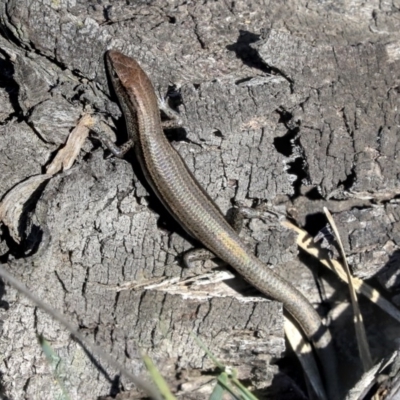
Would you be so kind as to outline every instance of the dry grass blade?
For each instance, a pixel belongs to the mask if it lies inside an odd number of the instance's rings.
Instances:
[[[290,344],[301,364],[304,372],[312,388],[318,399],[325,400],[327,398],[320,374],[313,353],[311,345],[306,341],[304,339],[298,329],[289,319],[285,317],[284,328],[286,336]]]
[[[327,208],[324,207],[324,211],[336,237],[337,242],[338,242],[344,267],[347,277],[352,306],[353,307],[354,319],[356,334],[357,342],[361,360],[363,365],[363,368],[365,372],[372,368],[373,364],[366,335],[365,329],[362,316],[360,311],[357,297],[356,292],[353,285],[353,281],[350,270],[347,263],[346,256],[340,237],[338,230],[332,216]]]
[[[319,246],[315,244],[312,237],[307,232],[288,221],[282,221],[282,225],[289,229],[293,230],[298,234],[297,241],[298,246],[306,252],[319,260],[321,264],[336,272],[340,279],[347,283],[348,282],[348,278],[341,264],[337,261],[333,259],[321,258],[320,253],[321,252]],[[356,277],[352,277],[353,287],[357,292],[362,294],[393,318],[400,322],[400,311],[391,303],[387,300],[375,289]]]

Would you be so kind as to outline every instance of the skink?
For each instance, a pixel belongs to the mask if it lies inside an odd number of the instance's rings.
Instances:
[[[298,323],[308,338],[313,342],[321,361],[330,398],[337,398],[337,393],[334,387],[336,380],[336,367],[330,334],[317,313],[309,302],[299,291],[261,262],[248,250],[236,232],[227,221],[222,213],[195,179],[180,156],[165,137],[162,127],[156,94],[150,79],[135,60],[111,49],[106,55],[106,62],[112,83],[125,117],[130,144],[134,145],[135,152],[150,186],[164,205],[183,228],[219,258],[231,266],[251,284],[264,294],[283,303],[284,308]]]

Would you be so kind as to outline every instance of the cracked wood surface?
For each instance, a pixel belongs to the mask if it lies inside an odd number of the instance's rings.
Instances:
[[[103,58],[106,48],[117,48],[137,58],[162,96],[172,87],[186,131],[173,143],[211,197],[225,213],[235,200],[250,205],[267,200],[274,204],[286,204],[291,216],[314,235],[325,223],[321,217],[323,205],[333,210],[355,273],[362,278],[376,276],[398,303],[399,207],[395,200],[399,193],[399,39],[398,9],[394,3],[371,1],[362,6],[355,2],[286,2],[279,5],[265,1],[196,3],[152,1],[126,5],[126,1],[78,4],[14,1],[0,4],[1,33],[0,142],[0,192],[3,196],[20,182],[43,171],[88,107],[117,119],[122,113],[110,99]],[[193,329],[220,360],[239,369],[239,376],[261,391],[273,383],[266,393],[300,397],[298,386],[287,379],[285,367],[270,364],[284,353],[282,306],[257,296],[238,278],[224,283],[211,281],[204,286],[174,283],[160,288],[133,288],[141,283],[174,278],[182,280],[205,273],[200,264],[193,270],[182,269],[179,254],[195,245],[177,226],[150,192],[135,160],[106,160],[98,143],[87,140],[74,167],[52,178],[23,217],[28,229],[45,222],[51,234],[50,246],[35,264],[11,263],[11,271],[46,301],[61,311],[134,372],[142,372],[139,351],[149,352],[174,390],[180,388],[181,398],[200,398],[210,384],[210,377],[199,374],[214,367],[188,336]],[[119,382],[113,371],[97,368],[68,334],[6,285],[2,298],[1,372],[3,392],[9,399],[50,397],[59,390],[35,340],[35,333],[43,333],[62,359],[66,385],[72,398],[91,399],[130,389],[129,383]],[[321,300],[308,259],[298,260],[295,234],[254,219],[246,225],[242,237],[264,262],[274,265],[281,275],[297,284],[316,306]],[[348,326],[351,317],[347,310],[338,314],[337,344],[342,353],[349,353],[347,383],[351,387],[360,373]],[[400,330],[365,305],[366,314],[386,337],[374,340],[374,354],[377,358],[392,348]],[[23,254],[3,228],[0,245],[1,262]],[[344,287],[335,280],[323,291],[323,300],[346,302]],[[119,141],[125,137],[122,120],[117,121]],[[371,340],[378,335],[370,325]],[[350,200],[343,191],[351,192]]]

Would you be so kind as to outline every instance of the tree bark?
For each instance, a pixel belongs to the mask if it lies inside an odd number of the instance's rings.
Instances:
[[[285,210],[314,236],[326,223],[321,213],[324,206],[333,210],[354,274],[362,278],[376,277],[398,304],[400,221],[397,199],[400,193],[399,125],[400,3],[369,0],[365,3],[302,1],[197,2],[173,1],[60,2],[5,0],[0,5],[1,26],[0,47],[2,107],[0,113],[0,192],[2,197],[30,177],[43,174],[83,114],[100,114],[114,127],[118,143],[127,138],[122,116],[106,77],[103,53],[113,47],[138,60],[162,98],[168,93],[183,119],[184,130],[171,133],[171,140],[198,180],[225,214],[235,201],[251,207],[265,202]],[[239,276],[223,281],[225,267],[210,261],[205,266],[220,267],[211,272],[201,263],[193,269],[184,269],[180,254],[198,245],[181,230],[151,192],[135,158],[130,153],[124,160],[108,159],[98,141],[87,138],[73,167],[42,181],[11,226],[3,223],[0,246],[0,261],[34,293],[69,317],[84,333],[134,373],[142,373],[141,353],[149,354],[172,389],[181,398],[205,399],[212,390],[215,366],[189,335],[193,331],[223,364],[237,368],[239,377],[260,393],[301,396],[302,388],[286,378],[286,364],[275,365],[285,350],[282,306],[248,287]],[[35,335],[43,334],[62,362],[56,366],[72,399],[94,399],[128,392],[132,398],[140,398],[130,384],[100,360],[94,360],[64,329],[9,286],[3,285],[0,314],[3,322],[0,342],[2,395],[8,399],[52,398],[60,389],[54,381],[53,369],[45,360]],[[316,266],[306,257],[298,258],[295,234],[274,223],[254,219],[246,224],[242,237],[256,255],[297,286],[317,307],[322,301],[346,301],[345,287],[326,274],[322,291],[315,281]],[[397,346],[398,326],[365,304],[366,315],[380,327],[366,323],[376,359],[384,356]],[[348,311],[337,317],[334,333],[340,353],[349,353],[344,385],[350,389],[362,374],[351,333],[346,330],[351,317]],[[43,250],[46,233],[50,239]]]

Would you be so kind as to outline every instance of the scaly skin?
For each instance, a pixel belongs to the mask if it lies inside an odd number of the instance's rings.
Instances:
[[[313,343],[321,360],[330,398],[337,398],[336,383],[336,365],[330,333],[310,303],[299,291],[261,262],[249,252],[235,231],[226,220],[219,209],[195,179],[180,156],[167,140],[163,132],[156,94],[149,78],[136,61],[112,49],[106,55],[107,65],[114,88],[125,116],[129,138],[134,144],[135,152],[151,187],[171,214],[189,234],[198,240],[216,256],[230,265],[252,285],[264,294],[283,303],[285,309],[298,323],[306,335]]]

